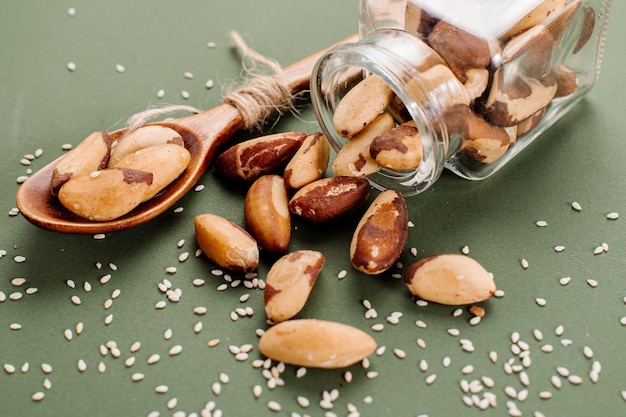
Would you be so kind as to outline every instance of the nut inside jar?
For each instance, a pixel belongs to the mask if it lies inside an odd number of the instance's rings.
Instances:
[[[428,0],[391,1],[377,0],[361,0],[361,41],[332,51],[320,60],[313,76],[314,104],[321,125],[337,154],[333,167],[336,174],[366,176],[381,188],[394,188],[411,195],[425,190],[438,178],[444,166],[464,178],[483,179],[494,173],[563,115],[589,91],[597,78],[600,50],[610,3],[593,0],[548,0],[517,2],[488,32],[474,13],[457,20],[452,11],[442,13],[443,6]],[[367,132],[373,125],[380,125],[383,116],[393,120],[383,131]],[[383,4],[395,9],[382,14]]]

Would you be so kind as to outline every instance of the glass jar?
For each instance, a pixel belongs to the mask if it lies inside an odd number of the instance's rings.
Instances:
[[[365,175],[378,189],[394,188],[409,196],[424,191],[438,179],[444,167],[466,179],[479,180],[492,175],[564,115],[591,90],[599,74],[611,0],[360,0],[359,42],[336,46],[318,61],[313,71],[311,85],[312,102],[322,130],[337,153],[332,165],[335,175]]]

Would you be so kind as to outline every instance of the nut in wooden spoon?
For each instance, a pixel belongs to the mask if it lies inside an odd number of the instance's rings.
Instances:
[[[16,195],[16,202],[20,211],[27,220],[39,227],[56,232],[84,234],[109,233],[128,229],[142,224],[160,215],[173,205],[193,187],[204,173],[211,161],[217,148],[221,145],[240,129],[249,127],[262,120],[252,120],[243,116],[245,109],[238,108],[235,102],[225,102],[209,110],[190,116],[154,124],[168,127],[179,133],[183,140],[184,147],[190,154],[189,164],[182,174],[156,196],[142,203],[129,213],[118,218],[102,221],[91,221],[77,215],[65,208],[51,192],[51,180],[55,166],[60,158],[52,162],[38,171],[20,186]],[[292,94],[308,88],[313,66],[322,54],[335,45],[309,56],[285,68],[281,73],[282,80]],[[108,134],[114,139],[122,137],[125,132],[125,128]],[[355,34],[339,43],[354,42],[357,38]],[[246,92],[242,90],[244,97]]]

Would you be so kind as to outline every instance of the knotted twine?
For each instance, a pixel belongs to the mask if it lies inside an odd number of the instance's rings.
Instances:
[[[238,32],[232,30],[230,37],[234,47],[240,50],[242,66],[245,73],[244,80],[240,86],[231,90],[227,89],[223,96],[223,102],[234,106],[242,116],[243,129],[261,128],[267,118],[277,112],[280,117],[287,111],[295,113],[294,97],[288,80],[279,63],[272,59],[264,56],[247,45]],[[182,105],[167,105],[160,107],[153,107],[133,115],[127,121],[126,136],[141,127],[150,120],[156,117],[177,112],[184,112],[196,114],[202,111],[192,106]],[[247,60],[252,62],[252,66],[248,66]],[[265,69],[259,68],[260,64]]]

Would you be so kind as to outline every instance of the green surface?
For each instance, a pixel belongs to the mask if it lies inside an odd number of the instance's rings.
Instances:
[[[6,295],[37,287],[37,293],[0,303],[0,365],[10,364],[18,368],[12,375],[0,369],[0,414],[4,416],[98,416],[197,415],[210,400],[227,416],[298,415],[347,415],[350,403],[364,416],[507,416],[506,385],[523,390],[518,374],[506,375],[503,364],[511,358],[511,335],[517,331],[530,348],[528,399],[514,401],[526,417],[539,410],[547,416],[625,416],[626,327],[619,322],[626,313],[626,220],[606,220],[607,212],[626,212],[626,184],[623,105],[626,93],[622,86],[625,2],[615,1],[601,80],[588,98],[496,176],[483,182],[468,182],[446,173],[433,188],[409,201],[412,226],[402,263],[408,265],[416,260],[409,248],[416,247],[419,257],[444,252],[459,252],[463,246],[492,273],[504,296],[481,304],[488,314],[478,326],[469,325],[469,312],[454,318],[452,307],[416,305],[401,282],[389,273],[379,277],[362,276],[351,269],[347,251],[356,219],[319,227],[295,221],[291,248],[321,249],[328,261],[301,316],[343,321],[368,331],[386,351],[370,357],[370,367],[352,366],[353,382],[345,383],[342,370],[310,370],[300,379],[289,365],[281,376],[286,384],[271,390],[252,361],[258,358],[256,328],[266,328],[261,291],[239,287],[216,291],[224,278],[210,274],[213,267],[205,258],[194,258],[193,216],[210,211],[242,223],[243,190],[231,190],[210,171],[203,176],[204,191],[190,192],[177,206],[185,210],[176,214],[172,209],[147,225],[96,240],[90,236],[62,235],[38,229],[20,216],[8,215],[15,204],[16,178],[27,173],[19,160],[41,148],[44,154],[31,164],[34,171],[62,153],[61,144],[76,144],[93,130],[121,128],[127,117],[156,103],[187,104],[207,109],[220,103],[220,87],[240,77],[239,56],[229,46],[228,31],[238,29],[251,46],[286,65],[352,33],[357,27],[357,2],[271,0],[227,2],[209,1],[31,1],[5,0],[0,8],[0,124],[3,134],[0,233],[0,290]],[[463,405],[460,381],[486,377],[494,378],[497,407],[484,411]],[[299,117],[285,117],[271,131],[318,130],[311,109],[304,109]],[[153,306],[166,298],[156,286],[166,278],[183,291],[181,300],[159,311]],[[584,383],[556,389],[549,381],[559,365],[582,377]],[[228,345],[255,344],[248,361],[236,362]],[[340,394],[331,411],[318,406],[324,392],[337,389]],[[229,313],[241,306],[252,306],[256,314],[231,321]],[[100,355],[100,345],[117,342],[120,358]],[[210,390],[222,371],[230,377],[218,396]],[[603,365],[598,383],[592,383],[588,377],[594,359]],[[366,320],[362,299],[370,300],[379,317]],[[85,330],[68,341],[63,334],[81,321]],[[460,349],[460,338],[470,339],[476,348],[473,354]],[[396,326],[385,318],[397,310],[404,314]],[[117,288],[121,292],[107,311],[103,305]],[[267,401],[280,402],[283,412],[268,411]],[[306,410],[295,401],[299,394],[312,402]],[[272,260],[267,256],[258,273],[263,278]],[[606,242],[609,252],[594,256],[593,250]],[[252,386],[263,385],[261,398],[253,398]],[[174,344],[184,348],[176,357],[167,353]],[[583,357],[584,345],[593,348],[593,360]],[[18,276],[27,279],[21,288],[10,284]],[[42,362],[54,367],[49,376],[41,372]],[[543,342],[532,337],[534,328],[544,332]],[[381,333],[369,329],[375,322],[386,325]],[[43,401],[32,401],[32,393],[46,392]],[[147,359],[156,352],[162,359],[150,366]],[[142,346],[134,355],[128,348],[137,340]],[[143,381],[131,382],[132,373],[144,373]],[[204,305],[209,313],[199,316],[192,310]],[[487,359],[490,350],[498,353],[497,364]],[[552,354],[540,351],[546,343],[555,346]],[[430,366],[424,373],[417,365],[423,358]],[[393,355],[396,348],[406,351],[405,360]],[[539,399],[541,391],[552,391],[552,399]],[[580,213],[570,208],[573,200],[583,205]],[[77,369],[79,358],[88,364],[84,373]],[[560,286],[560,277],[571,276],[570,285]],[[155,393],[158,385],[168,385],[168,393]],[[216,80],[214,89],[205,89],[206,79]],[[182,263],[177,257],[188,250],[191,257]],[[431,386],[424,381],[431,373],[438,377]],[[467,376],[460,371],[467,364],[475,367]],[[206,280],[204,287],[191,284],[197,277]],[[74,73],[65,68],[70,60],[78,66]],[[98,279],[109,272],[112,278],[104,285]],[[155,97],[159,88],[166,89],[165,99]],[[125,366],[126,358],[136,356],[134,366]],[[534,301],[540,296],[548,302],[542,308]],[[460,330],[460,337],[447,334],[451,327]],[[80,306],[69,301],[72,295],[80,296]],[[192,329],[198,321],[204,324],[199,334]],[[115,64],[125,65],[125,73],[115,72]],[[53,384],[48,391],[42,386],[46,377]],[[589,278],[598,281],[596,289],[585,283]],[[243,304],[238,298],[248,292],[251,298]],[[442,366],[444,356],[452,359],[449,368]],[[548,227],[536,227],[537,220],[547,220]],[[342,269],[349,271],[345,279],[336,278]],[[165,329],[172,329],[172,339],[164,339]],[[183,77],[185,70],[194,73],[192,81]],[[65,285],[70,278],[77,284],[74,290]],[[565,245],[565,252],[554,252],[555,245]],[[211,339],[221,340],[215,348],[207,345]],[[190,92],[188,101],[181,98],[182,89]],[[21,330],[10,330],[11,323],[20,323]],[[76,7],[76,16],[66,14],[69,7]],[[175,275],[165,272],[171,266],[178,267]],[[178,403],[169,410],[167,404],[175,397]],[[369,380],[367,370],[379,373]],[[560,324],[564,335],[554,334]],[[427,344],[418,348],[418,337]],[[421,319],[428,327],[415,326]],[[103,323],[110,313],[114,321]]]

